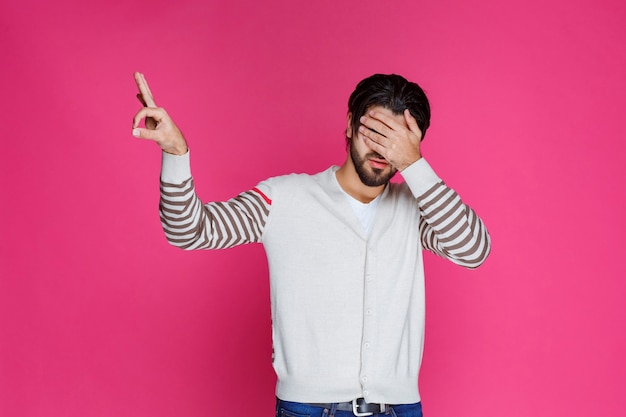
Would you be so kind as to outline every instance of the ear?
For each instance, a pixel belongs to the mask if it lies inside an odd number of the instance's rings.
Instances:
[[[348,138],[352,138],[352,127],[351,123],[352,119],[352,113],[350,112],[348,112],[347,116],[347,120],[346,137]]]

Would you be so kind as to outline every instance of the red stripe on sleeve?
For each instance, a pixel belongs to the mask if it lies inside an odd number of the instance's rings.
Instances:
[[[267,203],[267,204],[271,205],[272,203],[271,199],[267,197],[264,193],[257,188],[256,187],[251,190],[259,194]]]

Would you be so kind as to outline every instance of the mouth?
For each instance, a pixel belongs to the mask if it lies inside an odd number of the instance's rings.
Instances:
[[[378,169],[385,169],[389,164],[385,159],[381,158],[369,158],[368,161],[371,167]]]

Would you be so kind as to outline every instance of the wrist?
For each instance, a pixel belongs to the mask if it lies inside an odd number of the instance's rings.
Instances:
[[[185,142],[182,144],[177,146],[165,148],[162,148],[164,152],[165,152],[172,155],[180,156],[185,154],[188,152],[188,148]]]
[[[398,170],[401,172],[405,170],[407,168],[414,164],[421,159],[422,159],[422,156],[418,154],[417,158],[413,158],[406,163],[401,167],[398,167]]]

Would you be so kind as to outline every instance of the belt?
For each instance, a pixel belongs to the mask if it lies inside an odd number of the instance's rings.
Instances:
[[[360,417],[371,416],[375,414],[385,413],[389,405],[385,404],[372,403],[368,403],[362,398],[358,398],[350,402],[335,403],[335,409],[341,411],[351,411],[356,416]],[[309,405],[331,409],[334,404],[328,403],[306,403]]]

